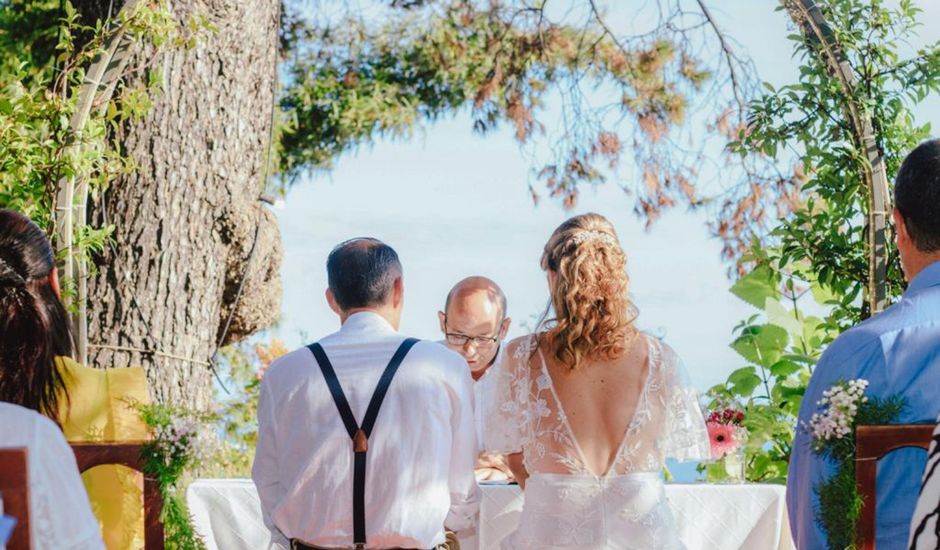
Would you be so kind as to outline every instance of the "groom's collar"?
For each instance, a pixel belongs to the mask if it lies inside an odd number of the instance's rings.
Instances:
[[[355,332],[397,332],[387,320],[378,314],[370,311],[360,311],[348,317],[342,325],[340,332],[344,333]]]
[[[936,261],[929,265],[920,272],[914,278],[909,284],[905,294],[907,295],[924,289],[930,287],[940,285],[940,261]]]

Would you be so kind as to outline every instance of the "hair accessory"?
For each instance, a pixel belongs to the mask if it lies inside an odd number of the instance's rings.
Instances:
[[[572,242],[576,244],[580,244],[585,242],[594,241],[611,246],[617,246],[618,243],[615,237],[605,232],[597,230],[585,230],[577,233],[571,238]]]

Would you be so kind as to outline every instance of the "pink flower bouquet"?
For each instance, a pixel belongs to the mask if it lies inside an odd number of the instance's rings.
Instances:
[[[707,480],[720,483],[730,483],[743,482],[745,478],[746,466],[745,445],[748,439],[748,432],[743,423],[745,417],[743,412],[731,407],[725,406],[725,408],[710,412],[706,420],[706,426],[710,441],[711,457],[710,463],[703,465],[701,471],[705,471]]]
[[[706,425],[710,440],[712,459],[719,460],[736,452],[742,444],[746,441],[747,431],[742,425],[744,418],[744,413],[730,408],[725,408],[724,410],[711,412],[706,421]]]

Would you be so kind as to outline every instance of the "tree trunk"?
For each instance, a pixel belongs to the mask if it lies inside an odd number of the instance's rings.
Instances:
[[[108,190],[89,205],[94,224],[113,224],[113,245],[96,258],[97,270],[89,282],[89,361],[97,367],[145,366],[154,399],[204,409],[209,406],[212,393],[212,376],[209,363],[229,318],[243,278],[247,277],[226,344],[273,323],[279,312],[280,239],[273,215],[258,201],[264,187],[264,166],[271,130],[279,0],[175,0],[171,5],[175,19],[185,26],[192,16],[204,16],[216,29],[200,36],[192,48],[164,47],[154,60],[154,50],[144,48],[130,63],[130,67],[150,66],[162,75],[161,90],[153,94],[153,104],[145,119],[122,126],[114,137],[122,150],[138,164],[135,173],[112,182]],[[126,80],[127,88],[144,84],[150,71],[141,69]],[[97,0],[97,10],[110,2]],[[256,236],[253,258],[249,257]]]

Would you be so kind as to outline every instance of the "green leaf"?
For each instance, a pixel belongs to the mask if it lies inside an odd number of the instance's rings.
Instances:
[[[796,372],[797,372],[803,368],[801,365],[787,360],[780,360],[772,365],[769,370],[775,376],[781,378],[785,378]]]
[[[767,314],[768,322],[784,329],[793,337],[800,336],[803,331],[802,323],[797,319],[798,311],[795,316],[794,311],[789,310],[778,301],[767,298],[764,308]]]
[[[827,331],[826,326],[823,320],[817,317],[809,317],[803,323],[801,339],[802,344],[809,349],[819,349],[827,335]]]
[[[779,361],[786,349],[789,339],[787,332],[783,329],[775,325],[768,324],[752,327],[733,342],[730,346],[749,362],[769,369],[774,364]]]
[[[765,306],[767,299],[778,300],[780,296],[776,276],[767,266],[759,266],[740,279],[731,287],[730,292],[739,298],[757,308],[762,308]]]
[[[728,381],[731,386],[731,391],[736,394],[742,397],[748,397],[752,395],[756,387],[761,384],[762,380],[756,373],[755,367],[744,367],[734,371],[728,378]]]
[[[818,303],[823,305],[838,302],[839,296],[828,286],[821,285],[817,282],[813,282],[811,285],[811,292],[814,298]]]

